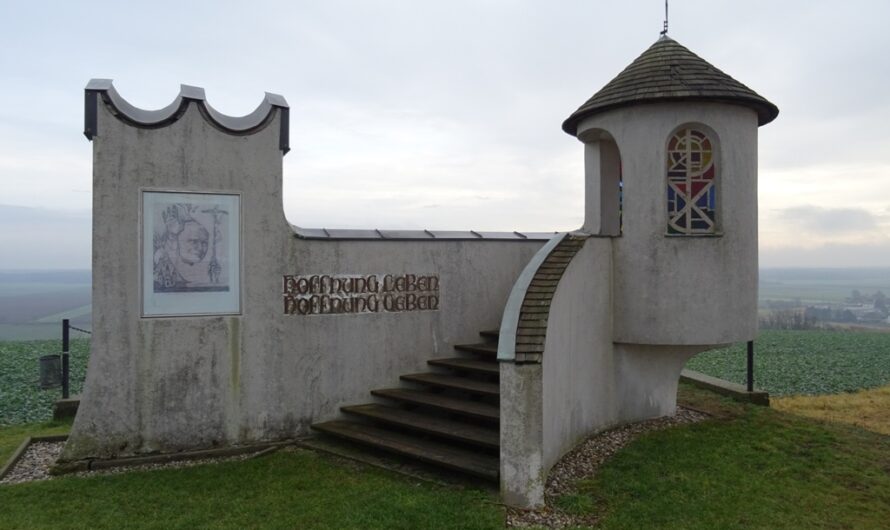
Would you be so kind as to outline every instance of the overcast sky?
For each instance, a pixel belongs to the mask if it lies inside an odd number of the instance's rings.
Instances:
[[[242,116],[255,108],[266,90],[284,95],[291,106],[291,151],[284,159],[284,209],[291,223],[308,227],[406,228],[513,230],[568,230],[581,225],[583,205],[583,146],[559,129],[562,121],[657,39],[663,17],[662,0],[606,1],[479,0],[178,2],[45,2],[0,0],[0,265],[0,269],[90,267],[91,145],[83,138],[83,87],[93,77],[113,78],[118,91],[135,106],[152,109],[170,104],[182,83],[205,87],[210,104],[224,113]],[[670,36],[779,106],[779,119],[760,129],[760,233],[762,266],[889,266],[890,255],[890,1],[672,0]]]

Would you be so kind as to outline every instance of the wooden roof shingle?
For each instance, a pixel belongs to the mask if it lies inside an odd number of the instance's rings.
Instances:
[[[669,101],[714,101],[742,105],[755,110],[758,115],[758,125],[763,125],[775,119],[779,112],[776,106],[741,83],[729,76],[669,37],[663,36],[572,114],[561,126],[567,134],[577,135],[577,126],[585,118],[614,108],[643,103]]]

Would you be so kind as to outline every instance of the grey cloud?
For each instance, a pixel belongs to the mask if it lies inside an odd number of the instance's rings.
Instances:
[[[866,231],[877,227],[876,219],[870,212],[861,208],[827,208],[810,205],[787,208],[779,211],[779,218],[809,230],[831,233],[844,233]]]
[[[760,267],[767,267],[886,267],[890,262],[890,243],[885,242],[871,245],[863,244],[828,244],[812,248],[794,247],[770,248],[760,250]]]

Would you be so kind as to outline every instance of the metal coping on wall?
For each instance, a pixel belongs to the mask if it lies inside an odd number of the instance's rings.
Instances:
[[[147,129],[156,129],[168,126],[179,120],[185,113],[190,103],[195,103],[200,113],[209,124],[218,130],[227,134],[239,136],[251,135],[261,130],[274,120],[276,112],[280,113],[279,149],[285,154],[289,151],[289,106],[283,96],[267,92],[259,106],[247,116],[235,117],[223,114],[215,110],[207,101],[203,88],[181,84],[179,93],[172,103],[159,110],[146,110],[133,106],[118,94],[111,79],[92,79],[85,88],[84,123],[84,134],[88,140],[92,140],[98,133],[98,102],[100,98],[116,118],[132,126]]]
[[[517,242],[528,241],[546,241],[552,238],[557,232],[517,232],[456,231],[420,230],[351,229],[303,228],[291,224],[296,238],[311,240],[393,241],[513,241]]]

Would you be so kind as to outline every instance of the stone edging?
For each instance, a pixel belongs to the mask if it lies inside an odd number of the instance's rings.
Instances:
[[[693,370],[683,369],[680,377],[680,381],[726,396],[736,401],[744,402],[762,406],[770,407],[770,402],[769,393],[765,391],[756,389],[750,392],[742,385],[716,378]]]
[[[218,458],[236,456],[248,453],[258,453],[253,456],[261,456],[275,451],[285,446],[295,444],[292,440],[277,442],[272,442],[242,446],[170,453],[109,459],[98,459],[82,460],[57,464],[49,471],[53,475],[58,475],[76,472],[100,470],[121,467],[151,464],[160,464],[183,460],[190,460],[210,458]]]

